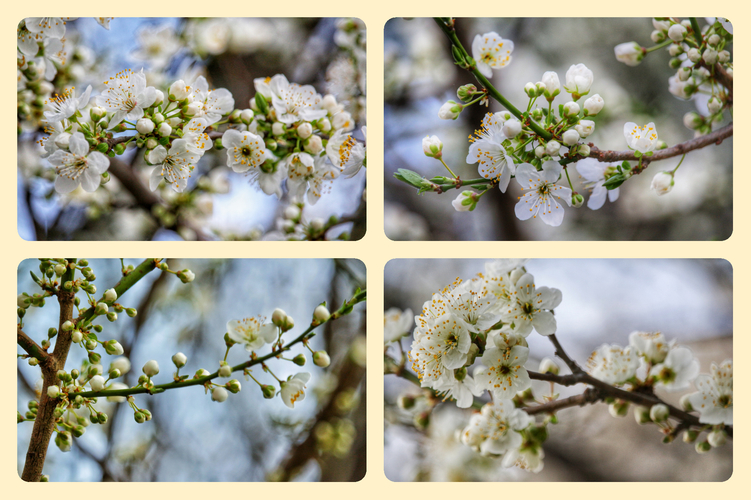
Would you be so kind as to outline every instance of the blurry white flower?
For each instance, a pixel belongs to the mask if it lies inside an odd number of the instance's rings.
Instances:
[[[720,424],[733,425],[733,369],[731,360],[726,360],[719,367],[715,364],[711,364],[711,375],[700,374],[696,379],[695,384],[699,392],[689,395],[689,401],[694,409],[700,413],[699,422],[716,425]]]
[[[472,44],[472,56],[476,63],[477,68],[485,77],[492,78],[492,69],[499,69],[504,67],[510,63],[512,58],[511,53],[514,49],[514,44],[512,41],[503,39],[496,32],[490,32],[483,35],[476,35]]]

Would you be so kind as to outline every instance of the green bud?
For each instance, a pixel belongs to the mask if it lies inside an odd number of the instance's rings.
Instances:
[[[125,309],[126,314],[131,318],[136,316],[137,314],[137,310],[134,308],[129,308]]]
[[[297,365],[299,366],[303,366],[305,365],[307,360],[305,355],[303,354],[305,353],[301,353],[299,354],[293,358],[293,362]]]
[[[261,388],[262,388],[263,396],[266,399],[270,399],[274,397],[276,392],[276,388],[274,386],[268,385],[262,385]]]
[[[145,422],[146,420],[146,416],[140,411],[136,411],[134,414],[134,418],[136,422],[136,423],[140,424]]]
[[[109,145],[105,142],[101,142],[96,146],[96,150],[101,153],[106,153],[109,149]]]

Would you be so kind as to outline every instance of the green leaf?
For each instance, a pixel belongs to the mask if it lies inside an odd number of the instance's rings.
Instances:
[[[400,168],[394,175],[396,178],[413,186],[414,187],[419,188],[423,187],[423,179],[420,175],[413,171],[406,169]]]
[[[32,278],[37,284],[41,285],[41,279],[32,271],[30,271],[31,276]]]
[[[608,190],[612,190],[618,188],[627,179],[621,174],[616,174],[609,178],[603,185]]]

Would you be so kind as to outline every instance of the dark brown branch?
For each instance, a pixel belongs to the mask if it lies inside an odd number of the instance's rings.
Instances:
[[[556,350],[555,353],[569,368],[573,374],[583,373],[583,371],[576,362],[571,359],[567,354],[558,340],[555,334],[550,334],[548,338],[554,346]]]
[[[32,431],[30,442],[21,478],[28,482],[40,482],[50,440],[56,424],[54,413],[57,403],[57,399],[50,399],[47,394],[48,387],[56,385],[57,381],[56,375],[57,371],[64,368],[71,342],[71,332],[63,330],[63,324],[67,321],[73,321],[73,314],[75,293],[66,291],[61,287],[58,294],[58,300],[60,309],[58,331],[55,348],[49,361],[42,366],[43,385],[37,414]],[[61,284],[74,278],[74,269],[68,269],[61,279]]]
[[[651,156],[642,156],[642,164],[663,160],[685,154],[694,150],[703,148],[712,144],[720,145],[724,139],[733,136],[733,122],[726,126],[706,135],[698,137],[665,149],[657,151]],[[591,150],[589,157],[594,158],[601,162],[617,162],[627,160],[638,160],[633,151],[604,151],[589,143]]]
[[[117,158],[110,158],[110,164],[108,172],[120,181],[123,186],[135,199],[139,206],[151,213],[151,209],[156,205],[160,204],[160,199],[144,185],[133,170],[123,162]]]
[[[560,400],[550,401],[550,402],[535,406],[522,408],[525,412],[531,415],[542,413],[553,413],[559,410],[575,406],[584,406],[595,403],[602,400],[603,398],[599,390],[592,388],[588,388],[583,393]]]
[[[43,366],[49,363],[50,359],[50,355],[35,342],[34,340],[29,337],[18,326],[17,331],[17,343],[31,356],[35,358],[39,361],[40,366]]]

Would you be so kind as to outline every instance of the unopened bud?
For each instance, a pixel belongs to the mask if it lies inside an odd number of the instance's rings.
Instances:
[[[330,366],[330,357],[326,351],[317,351],[313,353],[313,361],[315,365],[324,368]]]

